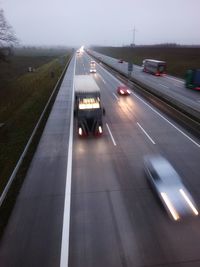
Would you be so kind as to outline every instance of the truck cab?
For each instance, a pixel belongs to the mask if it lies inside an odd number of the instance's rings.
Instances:
[[[91,134],[97,136],[103,134],[103,123],[102,121],[104,110],[101,103],[100,89],[93,78],[89,75],[75,75],[75,113],[77,120],[77,130],[79,136],[87,136]]]

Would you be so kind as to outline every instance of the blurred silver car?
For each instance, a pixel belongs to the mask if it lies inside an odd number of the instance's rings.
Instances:
[[[169,215],[172,219],[176,221],[181,219],[187,216],[198,216],[198,211],[195,203],[192,197],[182,182],[181,179],[175,170],[167,160],[163,157],[159,155],[153,155],[149,156],[144,156],[144,165],[148,180],[160,199]]]

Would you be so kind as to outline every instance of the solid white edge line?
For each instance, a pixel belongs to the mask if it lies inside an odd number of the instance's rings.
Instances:
[[[116,143],[113,136],[111,131],[107,123],[106,124],[107,128],[111,137],[112,141],[114,145],[115,147],[116,145]]]
[[[144,129],[137,121],[137,124],[143,132],[154,145],[155,145],[155,142],[154,141]]]
[[[71,186],[72,166],[72,159],[73,139],[73,117],[74,111],[73,113],[74,97],[74,78],[73,79],[73,83],[72,102],[71,112],[70,131],[69,139],[68,152],[67,168],[66,177],[65,197],[64,206],[63,222],[62,235],[61,251],[60,260],[60,267],[64,267],[68,266],[69,250],[69,241],[70,221],[70,214],[71,194]],[[74,77],[75,77],[76,58],[75,57],[74,68]]]
[[[119,99],[115,93],[113,93],[114,96],[118,101]]]
[[[146,105],[152,110],[159,116],[165,120],[167,122],[178,131],[181,133],[187,138],[194,144],[198,147],[200,148],[200,144],[199,144],[186,134],[171,122],[162,115],[147,103],[142,99],[134,93],[132,94]]]

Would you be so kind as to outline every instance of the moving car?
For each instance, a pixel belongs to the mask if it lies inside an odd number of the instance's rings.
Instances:
[[[123,61],[124,60],[120,59],[119,58],[118,63],[123,63]]]
[[[94,67],[90,67],[90,73],[96,73],[96,68]]]
[[[92,66],[95,67],[96,65],[95,61],[91,60],[90,63],[91,68]]]
[[[169,162],[163,157],[159,155],[152,155],[144,157],[144,166],[147,177],[152,187],[160,199],[164,207],[168,213],[171,218],[176,221],[180,220],[184,217],[193,216],[198,216],[198,211],[195,203],[192,197],[186,188],[183,184],[178,174]]]
[[[90,73],[96,73],[96,65],[95,61],[91,60],[90,63]]]
[[[118,94],[123,95],[125,96],[130,95],[130,91],[128,87],[124,85],[121,85],[117,87],[117,90]]]

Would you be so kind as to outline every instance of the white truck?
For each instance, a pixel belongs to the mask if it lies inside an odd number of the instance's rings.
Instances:
[[[93,78],[89,75],[76,75],[74,84],[75,88],[75,95],[74,112],[77,119],[77,127],[79,136],[87,136],[92,133],[95,136],[103,134],[103,124],[102,119],[105,112],[104,108],[102,106],[101,102],[100,89]]]

